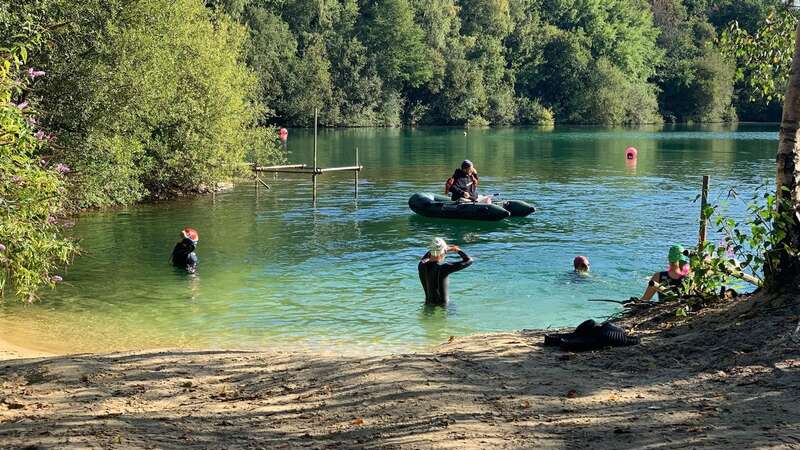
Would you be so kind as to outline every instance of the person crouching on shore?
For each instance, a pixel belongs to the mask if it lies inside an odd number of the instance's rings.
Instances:
[[[680,291],[680,288],[686,278],[690,273],[690,259],[685,253],[684,248],[680,245],[673,245],[670,249],[668,255],[668,260],[669,264],[666,271],[657,272],[652,276],[651,281],[657,283],[661,286],[671,291],[677,295]],[[665,296],[655,286],[649,283],[647,288],[640,300],[645,301],[650,301],[656,293],[660,301]]]

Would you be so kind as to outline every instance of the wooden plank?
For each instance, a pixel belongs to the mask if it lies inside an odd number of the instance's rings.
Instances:
[[[305,168],[308,166],[305,164],[290,164],[286,165],[262,166],[256,166],[251,169],[257,171],[271,171],[275,169],[288,169]]]
[[[262,172],[276,173],[301,174],[320,174],[319,170],[315,170],[312,168],[299,168],[295,169],[277,169],[263,170]]]
[[[321,173],[329,172],[344,171],[359,171],[363,169],[363,166],[348,166],[344,167],[324,168],[322,168],[317,170]]]

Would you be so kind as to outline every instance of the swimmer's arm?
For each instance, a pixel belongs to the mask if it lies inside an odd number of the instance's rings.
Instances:
[[[427,262],[430,259],[431,255],[429,250],[421,259],[420,262],[421,263]]]
[[[653,296],[658,292],[655,286],[648,283],[648,286],[645,291],[641,298],[642,301],[647,301],[651,300]],[[656,273],[651,277],[651,281],[658,283],[659,281],[659,275],[660,274]]]
[[[470,256],[456,247],[450,251],[456,251],[461,258],[461,261],[454,262],[447,265],[447,274],[452,273],[466,268],[470,266],[474,261]]]

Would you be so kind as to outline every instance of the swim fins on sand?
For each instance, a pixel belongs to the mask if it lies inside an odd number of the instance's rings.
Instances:
[[[559,346],[561,349],[571,351],[582,351],[595,350],[608,347],[612,347],[636,345],[640,343],[640,338],[626,335],[625,331],[621,328],[609,322],[599,325],[593,320],[587,320],[582,323],[571,333],[567,333],[551,334],[545,335],[544,345],[549,346]]]

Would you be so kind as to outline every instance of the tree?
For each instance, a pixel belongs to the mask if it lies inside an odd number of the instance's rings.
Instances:
[[[777,281],[775,285],[784,287],[793,292],[800,288],[800,263],[796,252],[800,247],[800,140],[798,136],[800,129],[800,24],[795,21],[794,42],[794,51],[785,94],[777,158],[776,187],[777,204],[780,212],[785,213],[791,223],[788,234],[784,237],[785,249],[780,254],[776,273],[769,275]]]
[[[365,13],[362,37],[375,61],[380,76],[389,86],[399,90],[420,87],[433,77],[433,67],[428,49],[424,42],[424,34],[414,20],[414,13],[408,0],[383,0],[372,5]]]
[[[208,9],[195,0],[78,1],[74,0],[30,0],[26,4],[37,10],[44,22],[65,24],[48,30],[45,36],[47,44],[33,59],[50,74],[45,82],[36,85],[35,93],[41,96],[45,124],[56,132],[62,158],[75,170],[70,182],[74,207],[89,207],[129,203],[145,197],[161,197],[189,191],[203,190],[238,171],[247,151],[275,151],[267,145],[268,131],[256,127],[264,112],[260,106],[258,79],[244,64],[245,30],[226,16]]]
[[[772,249],[773,254],[768,256],[776,262],[772,270],[765,274],[770,286],[779,290],[795,293],[800,289],[800,262],[797,257],[800,246],[800,140],[797,135],[800,130],[800,23],[791,11],[782,11],[755,35],[738,32],[736,24],[732,25],[722,42],[729,52],[736,54],[744,64],[743,70],[763,74],[753,81],[762,95],[774,95],[783,97],[783,108],[776,161],[776,205],[779,223],[780,245]],[[792,55],[787,71],[787,55]],[[786,80],[784,85],[774,80]],[[771,63],[775,68],[767,68]]]

